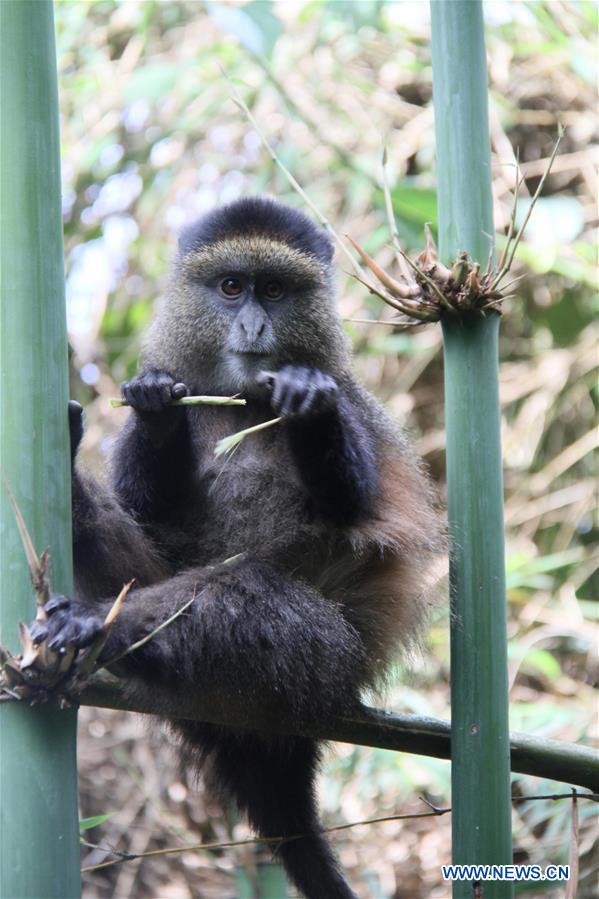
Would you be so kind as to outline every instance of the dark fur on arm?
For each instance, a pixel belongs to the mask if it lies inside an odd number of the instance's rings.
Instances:
[[[134,578],[139,585],[154,583],[166,575],[155,548],[129,514],[122,509],[113,493],[90,475],[81,471],[76,463],[76,457],[83,434],[83,410],[79,403],[71,400],[68,409],[71,450],[72,484],[73,554],[76,593],[80,600],[95,602],[102,596],[116,596],[126,582]]]
[[[123,395],[133,408],[130,416],[118,439],[113,459],[113,482],[115,491],[122,505],[138,520],[147,524],[164,522],[168,517],[168,511],[182,496],[190,472],[191,452],[186,417],[184,408],[170,406],[171,400],[186,395],[187,388],[167,372],[151,370],[123,385]]]
[[[164,577],[165,571],[158,559],[156,548],[151,544],[137,523],[122,509],[110,490],[90,476],[74,469],[72,483],[73,523],[73,547],[76,593],[79,598],[95,602],[99,597],[116,596],[126,582],[134,578],[138,585],[151,584]]]
[[[316,510],[338,524],[351,525],[370,513],[377,488],[378,476],[375,458],[370,439],[349,402],[341,396],[336,408],[315,419],[302,422],[290,421],[287,425],[292,451],[304,482],[309,490]]]
[[[309,492],[316,512],[341,525],[352,525],[371,512],[378,485],[378,471],[372,439],[361,421],[357,411],[334,379],[322,371],[296,366],[287,366],[275,373],[265,372],[261,380],[272,388],[272,407],[284,420],[293,455],[303,481]]]
[[[113,485],[121,504],[138,520],[145,523],[159,523],[167,518],[169,508],[179,501],[189,472],[190,448],[187,438],[187,423],[183,409],[174,409],[175,414],[180,417],[175,427],[169,432],[164,441],[158,445],[152,440],[153,432],[140,413],[133,412],[118,439],[113,458]]]

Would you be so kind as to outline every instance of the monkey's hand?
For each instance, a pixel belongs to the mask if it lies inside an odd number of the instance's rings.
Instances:
[[[83,408],[77,401],[69,401],[68,406],[68,414],[69,426],[70,442],[71,462],[73,463],[84,432],[83,421]]]
[[[336,409],[339,397],[339,388],[334,379],[320,370],[291,365],[284,367],[277,372],[261,372],[258,376],[258,382],[270,387],[272,391],[271,402],[273,409],[277,415],[283,418],[312,418],[329,413]]]
[[[171,375],[165,371],[151,370],[128,382],[124,382],[121,387],[123,397],[131,407],[140,413],[163,413],[173,400],[180,399],[188,394],[188,390],[186,385],[178,381]]]
[[[141,427],[141,432],[147,436],[155,450],[165,446],[171,437],[175,435],[185,418],[183,408],[171,405],[172,400],[180,399],[188,394],[187,386],[176,379],[167,371],[151,370],[128,382],[123,383],[121,388],[123,396],[136,413],[137,424]]]
[[[341,525],[350,525],[371,512],[378,481],[376,459],[371,438],[354,408],[333,378],[322,371],[294,366],[286,366],[276,373],[264,372],[259,374],[260,381],[272,389],[271,402],[275,412],[285,420],[285,428],[300,475],[316,510]]]
[[[53,596],[45,605],[44,609],[48,617],[45,622],[34,622],[29,629],[34,643],[39,644],[46,640],[50,649],[60,653],[65,652],[68,647],[82,649],[92,644],[103,628],[103,619],[89,610],[86,606],[62,595]]]

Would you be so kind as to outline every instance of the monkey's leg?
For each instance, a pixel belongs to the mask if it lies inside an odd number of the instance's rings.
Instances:
[[[216,567],[192,569],[149,587],[134,589],[128,596],[112,628],[102,658],[106,661],[119,655],[188,604],[186,610],[122,662],[136,678],[136,690],[147,688],[151,697],[153,683],[184,689],[199,696],[201,692],[217,696],[224,702],[240,704],[245,710],[269,707],[276,711],[317,717],[338,709],[355,707],[365,672],[364,651],[359,635],[335,605],[304,583],[259,560],[248,559]],[[91,617],[101,623],[113,601],[113,597],[86,604],[64,599],[58,607],[51,606],[46,630],[53,649],[69,644],[78,645],[78,629],[89,633]]]
[[[346,882],[328,842],[322,833],[314,795],[314,785],[320,753],[318,744],[312,739],[296,737],[270,739],[259,735],[235,733],[226,729],[193,722],[178,722],[174,726],[182,735],[192,753],[200,747],[210,756],[210,778],[221,794],[231,797],[242,811],[246,812],[253,827],[263,837],[302,837],[273,845],[276,856],[281,859],[290,878],[308,899],[355,899],[355,895]]]
[[[216,696],[221,702],[251,714],[252,709],[321,719],[331,712],[355,708],[359,701],[359,688],[364,676],[364,652],[359,635],[334,605],[308,586],[264,562],[249,559],[216,568],[191,570],[158,584],[130,592],[113,626],[102,658],[113,659],[142,637],[147,635],[190,600],[194,600],[183,613],[119,663],[132,675],[129,689],[156,701],[155,683],[175,691]],[[200,753],[214,749],[217,778],[247,811],[256,827],[267,836],[303,834],[308,835],[281,847],[281,855],[291,876],[310,899],[349,899],[353,896],[340,874],[328,845],[319,833],[312,791],[318,751],[310,740],[286,740],[256,744],[241,736],[232,744],[213,736],[219,729],[195,730],[190,724],[186,734]],[[33,625],[34,640],[48,639],[51,648],[90,643],[112,601],[100,601],[94,610],[64,598],[55,598],[46,605],[49,617],[44,627]],[[162,714],[172,718],[172,708],[162,692]]]

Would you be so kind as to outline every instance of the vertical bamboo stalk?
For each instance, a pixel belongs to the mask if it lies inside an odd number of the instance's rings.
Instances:
[[[57,83],[52,3],[47,0],[4,0],[0,4],[1,93],[0,98],[0,187],[2,195],[0,309],[0,446],[2,471],[14,494],[37,550],[50,549],[52,584],[57,591],[69,592],[72,585],[70,514],[70,482],[67,423],[67,350],[64,295]],[[76,774],[76,711],[12,703],[0,706],[0,899],[73,899],[80,895],[78,821]],[[35,610],[27,565],[12,511],[1,486],[0,640],[14,651],[18,620],[31,620]]]
[[[443,322],[447,451],[448,508],[451,540],[450,577],[451,592],[452,796],[453,863],[459,864],[508,864],[512,863],[503,506],[498,385],[498,315],[471,313],[464,317],[449,317]],[[485,267],[493,228],[487,100],[487,75],[481,0],[431,0],[434,104],[436,134],[440,253],[446,264],[464,249]],[[475,894],[473,883],[454,883],[453,899],[482,895],[487,899],[508,899],[514,892],[507,882],[484,882]]]

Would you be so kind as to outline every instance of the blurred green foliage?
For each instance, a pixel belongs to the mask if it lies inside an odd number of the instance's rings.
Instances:
[[[315,0],[295,3],[102,0],[58,3],[57,17],[62,119],[65,245],[72,365],[72,393],[88,406],[87,459],[100,466],[122,417],[105,402],[135,369],[143,329],[167,284],[168,265],[181,226],[213,205],[247,193],[269,192],[298,207],[302,204],[231,97],[230,78],[242,94],[280,158],[341,235],[349,233],[385,266],[394,266],[381,181],[381,155],[386,145],[399,238],[410,252],[421,248],[423,224],[436,222],[434,147],[428,8],[424,2]],[[561,122],[567,133],[518,253],[514,275],[527,274],[504,309],[501,380],[508,552],[513,728],[576,741],[590,739],[596,728],[591,684],[595,675],[597,523],[594,517],[597,386],[596,150],[595,81],[597,7],[589,2],[486,2],[497,248],[512,211],[516,153],[526,180],[520,196],[520,218],[545,168]],[[443,494],[443,392],[439,334],[436,328],[405,330],[360,321],[393,317],[351,277],[339,256],[340,310],[354,344],[357,368],[368,385],[411,430]],[[449,858],[448,820],[444,818],[375,825],[347,832],[336,841],[362,895],[405,897],[444,896],[437,867]],[[419,789],[441,804],[448,801],[449,774],[446,762],[340,746],[323,783],[324,808],[332,823],[420,808],[414,795]],[[386,701],[401,711],[448,716],[447,614],[441,608],[432,622],[424,656],[402,670]],[[568,806],[541,802],[519,805],[513,814],[518,858],[543,863],[565,860]],[[144,895],[175,876],[179,895],[223,896],[223,868],[219,860],[175,869],[145,862],[122,895]],[[124,806],[119,778],[103,781],[96,768],[85,775],[83,803],[90,815]],[[89,879],[89,896],[117,895],[112,873]],[[581,843],[582,897],[590,868],[590,836]],[[210,819],[189,811],[194,828],[214,837]],[[516,778],[516,789],[530,794],[544,788],[531,778]],[[158,842],[162,813],[152,818],[152,802],[145,810]],[[182,805],[162,797],[181,828]],[[118,814],[104,827],[107,838],[118,829]]]

